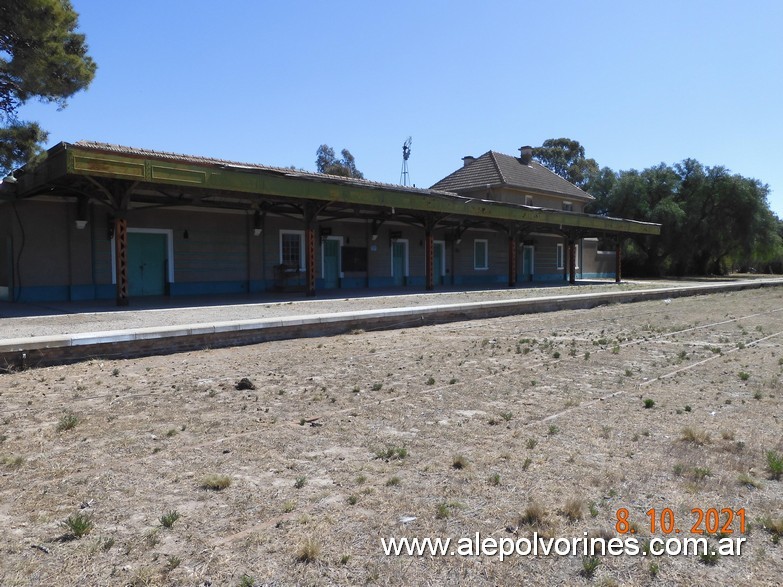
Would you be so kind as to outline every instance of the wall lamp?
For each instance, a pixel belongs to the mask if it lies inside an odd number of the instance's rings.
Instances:
[[[79,196],[77,204],[77,218],[75,222],[76,229],[83,230],[86,226],[88,222],[87,218],[88,214],[88,198],[85,196]]]

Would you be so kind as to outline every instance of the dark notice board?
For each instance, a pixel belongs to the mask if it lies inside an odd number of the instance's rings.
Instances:
[[[342,246],[342,271],[347,272],[363,272],[367,271],[367,247],[358,247]]]

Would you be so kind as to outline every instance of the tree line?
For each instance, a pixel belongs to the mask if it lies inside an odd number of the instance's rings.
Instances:
[[[757,180],[732,173],[724,166],[705,166],[693,158],[671,165],[663,163],[641,170],[615,171],[607,167],[600,167],[595,160],[586,158],[584,149],[575,139],[548,139],[534,151],[534,157],[543,165],[591,194],[595,199],[586,212],[662,224],[661,237],[630,236],[623,242],[624,273],[642,276],[724,275],[732,271],[783,272],[783,222],[770,210],[768,201],[769,187]]]

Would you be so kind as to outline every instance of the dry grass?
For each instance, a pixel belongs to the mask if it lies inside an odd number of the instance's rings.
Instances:
[[[576,498],[572,498],[565,503],[562,509],[562,513],[569,521],[574,522],[581,520],[584,515],[584,504],[583,500]]]
[[[697,427],[686,426],[681,433],[681,440],[692,443],[698,446],[702,446],[711,442],[711,435],[706,431]]]
[[[99,361],[1,375],[0,516],[5,532],[0,557],[0,585],[58,584],[113,585],[236,585],[249,576],[255,584],[408,585],[421,584],[566,585],[605,584],[636,585],[659,584],[776,584],[783,572],[780,550],[780,481],[774,477],[783,445],[778,418],[783,411],[782,387],[765,383],[781,375],[783,299],[775,288],[742,293],[461,323],[390,332],[368,332],[124,361]],[[694,557],[603,557],[599,566],[581,558],[515,557],[502,563],[490,557],[383,557],[380,537],[501,535],[570,537],[615,535],[616,511],[628,507],[633,527],[646,539],[649,533],[648,509],[671,508],[680,527],[691,529],[694,507],[745,508],[750,531],[741,557],[720,557],[713,566]],[[76,511],[88,512],[93,526],[81,540],[63,540],[62,522]],[[76,429],[56,431],[63,414],[79,414]],[[167,529],[160,516],[167,512],[182,516]],[[751,344],[760,324],[764,328],[765,344]],[[252,381],[256,389],[234,389],[243,376]],[[733,375],[741,371],[752,374],[746,385]],[[643,409],[644,398],[654,398],[654,409]]]
[[[321,554],[321,549],[320,545],[316,539],[312,537],[308,537],[300,546],[297,553],[297,561],[304,563],[308,563],[315,562]]]
[[[223,490],[231,485],[231,478],[226,475],[216,474],[213,473],[208,475],[203,478],[200,485],[203,489],[217,491]]]
[[[527,506],[522,514],[518,519],[518,526],[524,526],[526,525],[535,528],[545,527],[546,521],[547,516],[546,512],[541,504],[536,502],[532,502]]]

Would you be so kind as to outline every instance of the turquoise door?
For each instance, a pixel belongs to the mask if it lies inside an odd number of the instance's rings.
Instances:
[[[328,289],[340,288],[340,241],[336,239],[326,239],[323,244],[323,249],[324,287]]]
[[[433,279],[434,285],[443,285],[443,273],[445,254],[445,245],[441,242],[435,242],[433,246]]]
[[[398,241],[394,241],[392,245],[392,275],[394,285],[399,286],[405,285],[405,272],[407,247],[405,242]]]
[[[128,232],[128,278],[129,296],[144,296],[165,295],[165,290],[167,267],[167,238],[165,234]]]

